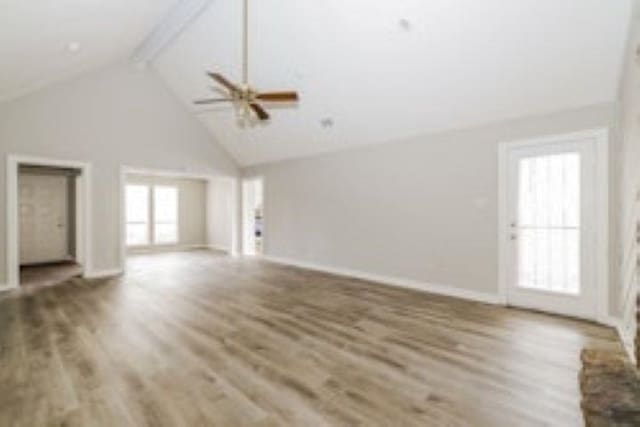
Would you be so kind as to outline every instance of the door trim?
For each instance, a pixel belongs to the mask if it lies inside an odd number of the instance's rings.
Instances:
[[[526,147],[531,147],[575,139],[594,139],[596,148],[595,159],[595,178],[596,182],[595,197],[596,210],[595,215],[596,232],[595,241],[596,264],[595,268],[596,304],[596,319],[591,319],[605,324],[610,321],[609,308],[609,141],[609,131],[605,127],[583,131],[550,135],[538,138],[509,141],[500,143],[498,149],[498,266],[498,292],[500,300],[504,305],[509,305],[508,284],[508,257],[509,239],[507,231],[508,219],[508,154],[511,149]]]
[[[91,163],[40,157],[16,155],[8,155],[7,160],[7,191],[6,246],[7,250],[6,257],[7,284],[4,289],[18,289],[20,284],[19,269],[20,262],[19,257],[20,250],[19,239],[18,173],[20,164],[33,164],[43,166],[81,169],[81,186],[76,191],[77,198],[76,205],[81,214],[77,219],[76,228],[76,237],[77,259],[83,266],[83,277],[88,275],[93,271],[92,254],[92,236],[91,229],[92,217],[91,208],[92,204]]]

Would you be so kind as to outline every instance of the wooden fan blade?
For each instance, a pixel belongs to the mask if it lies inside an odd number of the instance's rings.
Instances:
[[[194,104],[199,105],[205,105],[217,103],[227,102],[231,102],[234,100],[230,98],[220,98],[218,99],[206,99],[198,100],[194,101]]]
[[[225,87],[230,91],[235,93],[239,93],[242,91],[238,87],[225,78],[225,77],[218,73],[214,73],[208,72],[207,74],[213,79]]]
[[[225,88],[221,88],[220,86],[216,85],[214,86],[209,86],[209,89],[214,92],[224,97],[228,96],[229,93],[227,89]]]
[[[272,102],[293,102],[298,101],[299,98],[297,92],[291,91],[283,91],[281,92],[273,92],[263,93],[256,95],[256,99]]]
[[[255,103],[250,103],[249,105],[251,109],[255,112],[259,119],[265,121],[265,120],[269,120],[270,116],[269,115],[259,104]]]

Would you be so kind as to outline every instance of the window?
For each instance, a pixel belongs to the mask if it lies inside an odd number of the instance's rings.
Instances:
[[[165,245],[178,243],[178,188],[169,186],[126,185],[126,246]]]
[[[126,241],[128,246],[140,246],[149,244],[149,218],[150,214],[149,203],[149,187],[142,185],[126,185]]]
[[[157,186],[154,189],[154,240],[155,244],[173,244],[178,242],[178,200],[177,187]]]

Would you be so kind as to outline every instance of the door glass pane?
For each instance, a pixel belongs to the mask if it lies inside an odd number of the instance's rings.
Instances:
[[[155,223],[177,223],[177,189],[174,187],[156,186],[154,189],[154,207]]]
[[[154,240],[155,244],[173,244],[178,242],[178,191],[176,187],[162,186],[156,186],[154,189]]]
[[[126,208],[126,219],[127,223],[126,230],[126,245],[131,246],[149,245],[149,187],[142,185],[126,185],[126,198],[125,202]]]
[[[570,294],[580,294],[580,277],[581,253],[580,249],[581,203],[580,185],[581,165],[579,153],[565,153],[521,159],[519,165],[518,231],[518,287]]]
[[[148,224],[143,224],[131,223],[127,225],[126,231],[127,245],[132,246],[149,245]]]
[[[154,238],[156,244],[172,244],[177,242],[177,224],[155,224],[155,234]]]
[[[141,223],[145,223],[148,221],[149,211],[149,198],[148,193],[149,189],[147,186],[137,185],[126,185],[126,202],[127,222],[131,223],[136,222]]]

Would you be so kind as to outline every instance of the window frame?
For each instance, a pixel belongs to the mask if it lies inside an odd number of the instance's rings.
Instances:
[[[144,187],[147,191],[147,217],[146,222],[136,221],[129,221],[126,205],[124,210],[125,216],[124,220],[125,226],[125,248],[130,249],[141,249],[157,247],[169,247],[179,245],[180,239],[180,217],[179,212],[180,208],[180,190],[177,185],[157,184],[148,184],[142,183],[130,182],[125,184],[125,202],[128,206],[128,202],[126,194],[129,187]],[[156,188],[168,188],[174,190],[176,195],[175,214],[175,223],[169,222],[156,222],[156,203],[155,196]],[[127,237],[129,224],[147,224],[147,241],[143,244],[129,244]],[[156,224],[176,225],[175,241],[169,242],[157,243],[156,234]]]

